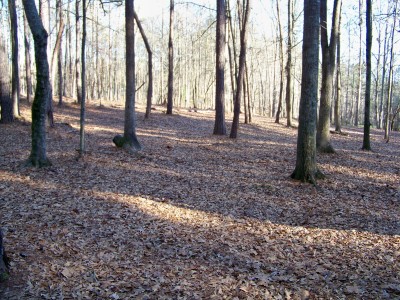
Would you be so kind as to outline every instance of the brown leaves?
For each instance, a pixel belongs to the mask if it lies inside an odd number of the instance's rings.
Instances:
[[[53,167],[41,170],[23,168],[19,163],[29,155],[29,127],[18,124],[7,128],[11,134],[1,134],[0,184],[1,226],[5,231],[5,238],[11,261],[13,281],[6,298],[19,293],[17,299],[188,299],[306,299],[329,298],[394,298],[399,296],[400,251],[398,202],[396,198],[399,187],[399,138],[394,132],[392,144],[379,144],[379,137],[374,140],[376,151],[373,155],[359,150],[360,137],[354,134],[333,137],[338,153],[333,156],[322,155],[318,158],[321,168],[331,176],[316,187],[290,180],[289,176],[294,167],[296,131],[255,116],[256,125],[243,125],[240,139],[234,142],[227,138],[212,136],[213,115],[211,111],[195,115],[182,112],[171,119],[156,111],[151,119],[143,123],[139,117],[138,134],[144,147],[144,156],[139,159],[128,155],[112,146],[111,138],[122,126],[123,112],[119,110],[87,108],[91,123],[87,125],[89,150],[84,161],[75,162],[77,137],[70,127],[76,128],[79,113],[77,109],[66,106],[60,110],[58,117],[72,126],[57,125],[49,133],[49,156],[53,162]]]

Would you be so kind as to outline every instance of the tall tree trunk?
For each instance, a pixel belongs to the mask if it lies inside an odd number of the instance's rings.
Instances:
[[[359,54],[358,73],[359,77],[358,78],[358,89],[355,107],[355,120],[354,125],[357,127],[359,124],[359,112],[361,99],[362,85],[362,21],[363,23],[362,15],[362,11],[361,13],[363,3],[362,0],[359,0],[359,31],[360,29],[359,38]]]
[[[234,68],[232,72],[231,70],[231,76],[233,80],[232,82],[232,86],[233,102],[235,97],[236,92],[236,88],[235,84],[236,84],[235,80],[237,80],[238,72],[237,59],[236,41],[236,37],[233,29],[232,12],[231,14],[230,1],[228,0],[226,2],[227,12],[229,13],[228,22],[229,27],[228,31],[232,41],[231,46],[229,44],[230,56],[230,61],[233,66],[234,64]],[[231,48],[233,49],[233,55],[232,57]],[[231,65],[231,69],[232,71],[232,67]]]
[[[51,56],[50,42],[48,40],[47,44],[47,56],[49,68],[49,75],[50,85],[49,90],[50,96],[46,99],[48,100],[47,105],[46,112],[49,123],[51,127],[54,127],[53,107],[52,86],[51,81],[52,83],[52,71],[50,62]],[[39,0],[40,12],[40,17],[42,21],[42,23],[45,29],[48,34],[48,39],[50,38],[50,2],[45,0]]]
[[[245,77],[244,84],[246,84],[247,88],[246,87],[247,92],[247,96],[248,114],[248,122],[251,123],[252,123],[252,119],[251,100],[251,93],[249,79],[249,73],[247,65],[247,61],[245,64]]]
[[[134,0],[125,0],[125,25],[126,57],[125,63],[126,71],[126,88],[125,111],[124,132],[124,136],[116,135],[113,140],[117,147],[122,147],[131,152],[137,151],[141,150],[141,146],[137,138],[136,133],[135,97],[135,49],[134,45],[135,40],[134,19]]]
[[[169,66],[168,71],[168,91],[167,110],[166,114],[171,115],[173,110],[174,87],[174,47],[173,43],[174,31],[173,29],[174,25],[174,0],[170,0],[170,17],[169,32],[168,55],[168,62]]]
[[[334,115],[335,131],[340,133],[341,131],[341,113],[342,99],[341,90],[342,86],[341,79],[341,14],[339,17],[338,31],[337,46],[337,54],[336,63],[337,67],[336,74],[336,94],[334,110]],[[340,5],[342,6],[342,2]]]
[[[230,134],[230,138],[237,138],[237,134],[239,126],[240,104],[241,99],[242,95],[242,90],[243,86],[242,84],[244,76],[246,58],[247,46],[247,29],[249,20],[250,8],[250,4],[251,0],[247,0],[246,7],[244,12],[243,25],[241,26],[240,37],[240,47],[239,64],[239,68],[236,87],[236,92],[234,106],[234,115]]]
[[[245,77],[244,75],[243,79],[243,83],[242,81],[243,87],[243,97],[244,115],[244,122],[245,124],[249,124],[248,111],[248,104],[247,89]]]
[[[374,82],[375,83],[374,92],[374,121],[377,128],[378,129],[380,129],[379,118],[380,120],[379,113],[379,99],[378,95],[379,91],[380,72],[381,50],[381,23],[379,23],[378,32],[378,39],[377,37],[378,45],[378,52],[377,57],[376,74]]]
[[[336,51],[338,35],[338,30],[341,2],[341,0],[335,0],[332,18],[332,25],[330,39],[328,44],[327,21],[327,0],[321,0],[321,37],[322,59],[322,70],[321,93],[317,131],[317,147],[319,151],[327,153],[335,153],[334,149],[331,144],[330,139],[330,114],[331,108],[332,86],[336,60]]]
[[[26,79],[27,99],[28,103],[31,103],[32,99],[31,100],[33,90],[32,87],[32,79],[31,62],[30,49],[29,28],[28,21],[27,21],[25,13],[24,14],[24,36],[25,56],[25,67]]]
[[[134,17],[135,19],[145,45],[148,55],[148,77],[149,83],[148,81],[147,98],[146,109],[145,118],[149,118],[151,110],[152,99],[153,93],[153,67],[152,56],[153,54],[150,45],[143,28],[139,19],[135,11],[134,13]]]
[[[16,5],[15,0],[8,0],[11,28],[11,33],[12,55],[12,91],[13,111],[14,117],[20,116],[19,106],[20,96],[20,90],[19,71],[18,54],[19,50],[18,41],[18,29],[17,18]]]
[[[216,81],[215,104],[215,118],[214,129],[213,134],[218,135],[226,135],[225,112],[225,51],[226,29],[226,13],[225,0],[217,0],[217,14],[216,37]]]
[[[292,0],[288,0],[288,44],[287,53],[286,76],[287,79],[286,84],[286,108],[287,126],[290,127],[292,126],[292,107],[291,103],[292,99],[292,47],[293,25],[292,10]]]
[[[384,99],[384,95],[386,75],[386,69],[388,50],[388,23],[386,23],[385,30],[384,44],[383,55],[383,61],[382,74],[381,85],[380,98],[379,119],[379,125],[380,129],[383,125],[383,123],[384,115],[383,117]]]
[[[62,59],[62,35],[61,33],[60,41],[60,45],[58,48],[57,54],[58,56],[57,60],[58,72],[58,92],[59,100],[58,105],[61,106],[63,101],[63,80]],[[64,25],[63,12],[62,4],[62,0],[57,0],[57,5],[59,17],[59,31],[63,32]]]
[[[371,64],[371,59],[372,37],[372,0],[367,0],[366,3],[367,8],[366,13],[366,81],[365,104],[364,127],[363,145],[362,148],[364,150],[371,150],[370,141],[370,119],[371,85],[371,75],[372,71]]]
[[[82,95],[80,113],[80,138],[79,157],[83,157],[86,148],[85,143],[85,131],[86,109],[86,61],[85,59],[86,41],[87,30],[86,25],[86,14],[87,10],[86,5],[86,0],[82,0],[82,39],[81,44],[82,42],[81,49],[81,79]]]
[[[283,94],[283,89],[284,83],[283,85],[284,71],[283,48],[283,40],[282,27],[280,19],[280,16],[279,1],[276,1],[277,5],[277,14],[279,33],[279,51],[280,71],[280,82],[279,99],[277,113],[276,111],[275,123],[279,123],[280,121],[280,115],[282,110]]]
[[[76,0],[75,12],[76,20],[75,28],[76,32],[76,44],[75,51],[76,49],[75,56],[75,74],[76,72],[75,80],[76,92],[77,102],[79,105],[82,101],[82,87],[81,82],[82,84],[81,63],[81,39],[80,8],[80,4],[81,0]]]
[[[319,30],[320,0],[304,0],[304,25],[303,29],[302,76],[298,134],[297,147],[296,166],[294,171],[291,176],[292,178],[306,182],[315,183],[318,178],[323,176],[318,170],[316,162],[316,122],[317,110],[318,88],[319,49]]]
[[[49,73],[53,74],[53,76],[51,76],[51,80],[52,90],[56,90],[55,88],[55,84],[57,72],[56,67],[57,66],[57,68],[60,73],[58,74],[59,86],[59,94],[61,90],[62,91],[62,61],[60,53],[61,49],[63,30],[64,32],[64,26],[63,19],[61,19],[59,25],[59,30],[57,36],[55,45],[53,51],[50,66],[50,70],[53,70]],[[59,98],[59,103],[61,106],[62,102],[62,92],[61,94],[61,101]],[[57,60],[57,65],[56,65],[55,61]]]
[[[10,78],[8,60],[8,54],[6,50],[6,45],[4,40],[3,31],[4,30],[0,29],[0,109],[1,113],[0,117],[1,117],[0,121],[4,124],[10,123],[14,121],[13,104],[11,95]]]
[[[394,16],[392,27],[391,35],[391,39],[390,44],[391,42],[390,55],[389,76],[388,80],[387,99],[386,107],[385,126],[385,131],[384,138],[387,142],[389,141],[390,127],[390,115],[392,102],[393,90],[393,74],[394,52],[394,43],[395,29],[397,21],[397,1],[395,1]]]
[[[37,81],[34,100],[32,106],[32,145],[31,152],[28,163],[34,166],[41,167],[51,164],[47,157],[46,148],[46,112],[50,96],[50,90],[49,67],[47,53],[47,46],[48,34],[45,29],[39,16],[34,0],[23,0],[24,8],[33,37],[35,48],[36,72]]]

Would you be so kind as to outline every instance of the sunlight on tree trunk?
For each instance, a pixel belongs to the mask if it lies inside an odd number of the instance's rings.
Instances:
[[[317,169],[316,160],[316,118],[317,110],[318,88],[319,56],[319,30],[320,0],[304,0],[304,15],[302,67],[302,77],[299,121],[297,147],[296,167],[291,176],[294,179],[315,184],[316,180],[323,177],[322,173]]]
[[[371,91],[371,72],[372,74],[371,65],[371,60],[372,38],[372,0],[367,0],[366,25],[367,26],[366,31],[366,81],[365,104],[364,129],[363,143],[362,148],[364,150],[371,150],[370,139],[370,113]]]
[[[46,148],[46,115],[50,94],[50,87],[49,68],[47,52],[48,35],[39,16],[34,0],[23,0],[24,8],[32,34],[34,39],[36,68],[36,76],[37,80],[34,100],[32,104],[32,144],[31,153],[27,163],[37,167],[43,167],[51,164],[47,157]]]

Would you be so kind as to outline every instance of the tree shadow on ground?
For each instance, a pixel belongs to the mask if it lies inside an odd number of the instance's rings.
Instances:
[[[397,295],[394,287],[399,281],[396,264],[386,264],[379,257],[391,258],[395,255],[384,237],[379,245],[368,236],[358,236],[351,231],[335,232],[323,232],[302,227],[283,226],[269,222],[250,222],[243,219],[179,207],[156,199],[148,199],[87,187],[72,190],[69,183],[49,183],[39,178],[32,178],[29,187],[2,180],[0,184],[12,186],[14,195],[29,190],[28,194],[16,203],[11,199],[5,199],[3,208],[7,208],[2,219],[7,232],[14,275],[24,276],[24,284],[19,287],[18,299],[73,297],[77,296],[104,299],[119,297],[177,298],[182,297],[205,299],[228,297],[262,299],[268,296],[274,298],[284,294],[296,297],[305,293],[311,297],[341,297],[345,296],[384,298]]]

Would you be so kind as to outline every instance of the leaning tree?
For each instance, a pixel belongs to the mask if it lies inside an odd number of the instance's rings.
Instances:
[[[42,23],[34,0],[23,0],[24,10],[33,36],[35,49],[36,73],[36,86],[34,100],[32,104],[32,116],[31,135],[32,143],[31,152],[28,163],[34,166],[41,167],[51,164],[47,157],[46,150],[46,113],[50,95],[49,66],[47,56],[47,51],[48,35]]]

